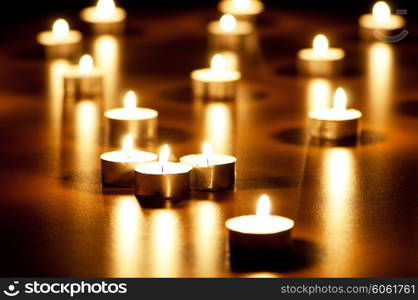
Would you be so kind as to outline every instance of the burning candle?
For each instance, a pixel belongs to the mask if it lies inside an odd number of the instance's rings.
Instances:
[[[164,145],[161,150],[158,162],[153,163],[143,164],[135,168],[136,178],[135,193],[137,197],[144,198],[177,199],[183,197],[189,193],[189,183],[192,167],[189,166],[182,163],[177,163],[169,162],[170,152],[168,145]]]
[[[213,153],[211,145],[207,141],[203,146],[203,153],[184,156],[179,161],[193,167],[190,178],[190,188],[196,190],[210,190],[208,191],[227,189],[233,187],[235,180],[235,168],[236,158],[231,156],[218,154]]]
[[[311,136],[315,138],[330,140],[338,140],[357,136],[360,129],[359,126],[359,121],[363,115],[360,111],[353,109],[347,109],[347,97],[344,89],[338,88],[335,94],[332,108],[314,110],[309,113],[310,124],[309,131]]]
[[[404,27],[406,22],[404,17],[397,15],[391,14],[391,10],[388,4],[383,1],[378,1],[373,7],[372,14],[368,14],[361,16],[359,20],[360,32],[361,37],[366,40],[375,39],[379,34],[383,36],[389,36],[392,31],[400,29]]]
[[[73,54],[79,50],[81,43],[82,38],[82,34],[78,31],[74,30],[70,30],[69,25],[67,21],[63,19],[57,19],[54,23],[51,31],[46,31],[42,32],[37,35],[37,39],[38,43],[44,46],[48,55],[53,56],[67,56]]]
[[[147,163],[156,161],[158,157],[156,154],[148,152],[138,151],[134,149],[133,139],[131,135],[127,135],[124,140],[121,151],[108,152],[101,155],[102,180],[105,184],[124,187],[131,187],[135,185],[135,175],[134,168],[143,163]]]
[[[245,47],[246,38],[253,32],[253,26],[251,23],[243,21],[237,21],[233,15],[229,14],[226,14],[221,17],[219,21],[214,21],[209,23],[207,28],[209,36],[210,49],[231,50],[237,51]]]
[[[118,33],[122,31],[124,27],[126,18],[126,11],[122,8],[116,6],[114,0],[98,0],[97,5],[93,7],[86,8],[81,11],[80,16],[82,20],[88,23],[92,26],[94,32],[99,33]]]
[[[341,72],[342,68],[342,63],[345,56],[345,50],[338,48],[329,48],[329,42],[326,36],[321,33],[314,38],[313,43],[313,48],[303,49],[298,52],[298,64],[299,72],[304,75],[324,77],[337,75]]]
[[[103,74],[99,69],[94,67],[94,63],[92,57],[89,55],[85,55],[81,57],[78,65],[70,66],[64,74],[64,86],[65,96],[70,98],[81,99],[93,99],[98,97],[102,95],[103,81]]]
[[[131,134],[136,145],[140,145],[149,140],[156,138],[157,134],[158,116],[158,112],[152,109],[137,107],[137,97],[134,91],[129,91],[125,94],[124,101],[124,107],[109,110],[105,112],[105,117],[108,121],[109,127],[109,142],[111,146],[118,146],[122,137]]]
[[[196,99],[211,100],[232,100],[236,97],[238,83],[241,78],[241,72],[226,69],[224,57],[220,54],[213,55],[211,62],[211,67],[209,68],[195,70],[191,74],[193,94]]]
[[[226,225],[229,235],[230,248],[231,252],[235,250],[258,251],[277,251],[289,247],[291,244],[291,233],[294,226],[294,220],[280,216],[270,215],[270,200],[267,195],[263,195],[259,198],[258,202],[256,215],[249,215],[237,217],[227,220]]]
[[[264,5],[262,1],[256,0],[224,0],[219,3],[218,9],[221,13],[226,14],[230,14],[241,20],[254,21],[257,16],[262,13],[264,9]]]

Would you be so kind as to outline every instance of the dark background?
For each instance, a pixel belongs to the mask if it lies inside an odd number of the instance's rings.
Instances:
[[[0,22],[4,25],[13,24],[17,22],[28,21],[34,18],[45,17],[46,19],[75,14],[82,8],[95,4],[97,0],[53,0],[31,1],[14,1],[2,1],[2,7],[0,11],[1,18]],[[315,1],[309,0],[293,0],[289,1],[281,0],[263,0],[268,9],[282,9],[313,13],[318,14],[319,17],[324,14],[328,14],[332,13],[337,14],[344,18],[356,18],[360,14],[370,11],[374,1],[360,0],[336,0],[332,1],[320,0]],[[218,0],[184,0],[166,1],[118,0],[117,3],[127,9],[131,13],[139,14],[144,13],[155,13],[162,14],[175,11],[181,11],[205,8],[212,9],[216,8]],[[399,0],[397,1],[388,1],[393,9],[408,9],[409,21],[413,22],[415,18],[418,5],[416,0]]]

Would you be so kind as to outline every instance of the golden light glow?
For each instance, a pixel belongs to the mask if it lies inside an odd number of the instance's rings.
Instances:
[[[211,69],[216,72],[220,72],[220,73],[225,71],[226,65],[225,66],[225,61],[224,57],[220,54],[215,54],[217,55],[214,55],[211,61]]]
[[[96,9],[98,16],[105,19],[110,17],[114,15],[115,13],[116,8],[115,4],[113,0],[98,0],[96,7]]]
[[[62,39],[68,36],[70,29],[69,30],[69,25],[67,21],[63,19],[57,19],[54,23],[52,29],[53,35],[57,38]]]
[[[316,36],[313,41],[313,49],[315,53],[320,54],[324,54],[328,51],[329,47],[329,43],[327,37],[325,36],[326,35],[320,34]]]
[[[374,6],[372,12],[373,18],[380,22],[386,22],[389,20],[391,13],[390,7],[389,7],[387,3],[383,1],[378,1]]]
[[[333,109],[335,110],[342,111],[346,110],[347,104],[347,96],[344,89],[342,88],[338,88],[336,91],[334,98],[333,105]]]
[[[137,97],[134,91],[128,91],[125,96],[124,99],[124,109],[129,110],[134,110],[137,106]]]
[[[270,199],[267,195],[263,194],[259,199],[258,202],[256,215],[260,217],[270,216]]]
[[[165,164],[169,161],[170,153],[170,149],[168,145],[164,145],[161,150],[160,152],[159,159],[159,163],[161,164]]]
[[[220,26],[222,30],[226,32],[230,32],[234,30],[236,28],[237,24],[236,18],[230,14],[226,14],[222,16],[220,20]]]
[[[244,8],[249,6],[251,2],[251,0],[232,0],[233,6],[236,7],[240,8]]]
[[[131,134],[127,134],[129,135],[126,135],[123,141],[122,148],[122,152],[129,154],[130,153],[134,150],[134,143],[133,138]]]
[[[83,55],[80,60],[79,63],[79,70],[81,74],[87,75],[92,73],[93,69],[93,65],[94,65],[92,57],[89,55]]]

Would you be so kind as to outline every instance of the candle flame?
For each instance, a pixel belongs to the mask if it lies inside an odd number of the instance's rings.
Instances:
[[[64,19],[57,19],[54,23],[52,29],[53,35],[57,38],[61,39],[67,37],[69,33],[69,26],[68,22]]]
[[[267,195],[263,194],[259,199],[258,202],[256,215],[260,217],[270,216],[270,199]]]
[[[207,166],[209,166],[211,165],[210,160],[211,155],[212,157],[213,152],[211,144],[208,142],[206,142],[203,144],[202,151],[203,154],[206,159]]]
[[[202,151],[204,155],[209,156],[213,154],[213,152],[211,144],[208,142],[206,142],[203,144]]]
[[[216,72],[220,72],[220,73],[224,72],[226,67],[225,63],[225,59],[224,59],[223,55],[219,54],[215,54],[217,55],[214,55],[211,61],[211,69]]]
[[[170,149],[168,145],[164,145],[161,150],[160,152],[159,159],[159,163],[162,165],[166,164],[169,160],[170,154]]]
[[[373,14],[374,19],[375,19],[380,22],[386,22],[389,20],[391,13],[390,7],[389,6],[386,2],[382,1],[378,1],[373,7],[372,16]]]
[[[252,0],[232,0],[233,6],[236,7],[241,8],[248,7],[250,5],[251,1]]]
[[[220,26],[222,30],[226,32],[230,32],[234,30],[236,28],[237,24],[236,18],[230,14],[224,14],[220,19]]]
[[[316,36],[313,41],[313,49],[315,53],[320,54],[324,54],[328,51],[329,47],[329,43],[327,37],[325,36],[326,35],[320,34]]]
[[[137,106],[137,97],[134,91],[129,91],[125,94],[124,101],[124,109],[130,110],[134,110]]]
[[[347,96],[344,89],[342,88],[338,88],[336,91],[334,98],[333,105],[333,109],[335,110],[342,111],[346,110],[347,104]]]
[[[131,153],[134,149],[134,143],[133,138],[131,134],[127,134],[129,135],[126,135],[123,141],[122,148],[122,152],[123,152],[127,154]]]
[[[115,13],[116,8],[115,4],[113,0],[98,0],[96,7],[97,14],[102,18],[108,18],[114,15]]]
[[[79,70],[81,74],[87,75],[92,73],[93,69],[93,65],[94,65],[92,57],[89,55],[83,55],[80,60],[79,63]]]

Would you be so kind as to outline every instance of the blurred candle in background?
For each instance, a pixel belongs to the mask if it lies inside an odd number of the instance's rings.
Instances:
[[[190,74],[194,99],[221,101],[234,100],[237,94],[238,84],[241,78],[241,72],[226,69],[226,65],[224,57],[220,54],[215,54],[211,61],[210,68],[207,68],[195,70]]]
[[[78,65],[69,66],[64,74],[64,93],[67,98],[72,98],[77,100],[84,99],[96,99],[101,97],[103,93],[103,74],[100,69],[94,66],[94,61],[90,55],[83,55],[80,60]]]
[[[395,35],[394,31],[402,29],[406,23],[405,18],[399,15],[391,14],[391,10],[389,6],[385,1],[379,1],[374,4],[372,11],[372,14],[367,14],[360,17],[359,21],[360,31],[360,35],[362,39],[367,40],[373,40],[380,39],[393,36]]]
[[[81,48],[82,35],[81,32],[74,30],[70,30],[68,22],[64,19],[57,19],[54,23],[52,27],[52,31],[46,31],[42,32],[37,35],[37,40],[39,44],[43,45],[45,49],[48,56],[56,57],[63,56],[61,57],[70,56],[76,54]]]
[[[328,39],[324,34],[318,34],[313,41],[313,46],[314,47],[300,50],[297,55],[298,59],[298,65],[299,73],[310,76],[324,77],[337,76],[342,72],[343,64],[343,60],[345,57],[345,51],[340,48],[330,48]]]
[[[256,0],[223,0],[219,2],[218,8],[221,13],[226,14],[230,14],[236,17],[237,19],[245,21],[251,21],[251,22],[255,21],[256,17],[262,13],[264,9],[264,5],[262,1]]]

